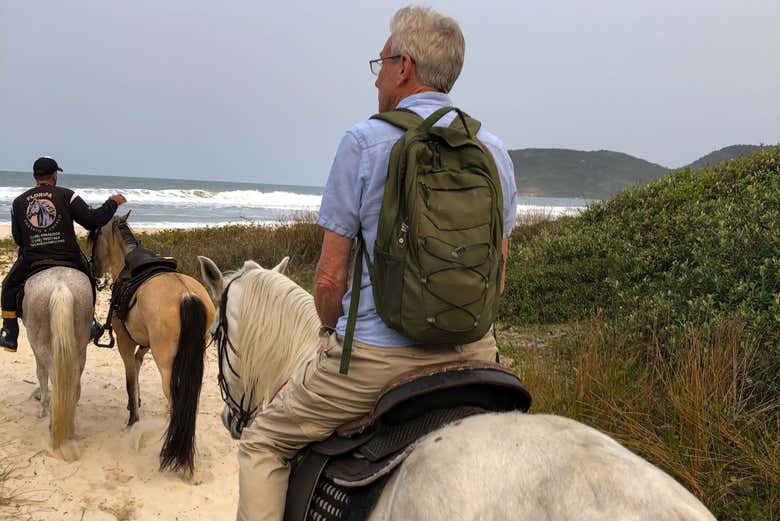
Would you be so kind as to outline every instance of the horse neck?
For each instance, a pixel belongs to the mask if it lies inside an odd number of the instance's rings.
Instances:
[[[121,238],[120,234],[116,231],[113,231],[110,240],[111,243],[109,249],[112,278],[115,282],[118,279],[119,275],[124,268],[125,264],[125,258],[127,254],[127,249]]]
[[[279,387],[289,379],[295,369],[316,353],[320,323],[311,295],[281,274],[264,270],[254,274],[247,284],[240,305],[239,318],[241,326],[240,341],[242,352],[240,356],[241,373],[248,390],[253,389],[255,398],[261,406],[265,406]]]

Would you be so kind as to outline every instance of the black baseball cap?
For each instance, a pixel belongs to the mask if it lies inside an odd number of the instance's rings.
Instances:
[[[54,159],[50,157],[45,156],[37,159],[34,163],[33,167],[33,171],[34,175],[39,176],[48,176],[53,174],[57,171],[62,172],[62,170]]]

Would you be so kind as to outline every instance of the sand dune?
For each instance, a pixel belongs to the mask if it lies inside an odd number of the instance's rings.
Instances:
[[[102,349],[89,344],[86,367],[82,379],[82,394],[77,413],[78,450],[81,457],[70,464],[52,455],[48,446],[48,417],[39,419],[40,405],[31,395],[37,386],[34,357],[23,329],[18,352],[14,354],[1,351],[0,381],[3,391],[0,401],[0,468],[4,464],[12,466],[14,471],[0,496],[13,492],[21,496],[23,502],[0,507],[0,519],[78,521],[183,520],[234,520],[238,486],[237,443],[230,439],[219,419],[222,403],[216,381],[217,364],[214,347],[209,347],[197,428],[197,455],[195,476],[191,482],[185,482],[178,475],[158,472],[158,457],[162,435],[167,424],[166,403],[161,387],[159,374],[151,355],[147,355],[140,377],[142,406],[140,422],[130,429],[126,427],[127,417],[124,369],[117,349]],[[99,318],[105,319],[109,295],[105,291],[98,299]],[[6,253],[1,260],[3,277],[13,259]]]

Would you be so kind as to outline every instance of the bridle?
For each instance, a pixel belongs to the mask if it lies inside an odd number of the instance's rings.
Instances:
[[[134,235],[126,221],[113,216],[112,223],[112,227],[118,230],[121,238],[126,248],[128,253],[140,246],[140,241]],[[88,240],[92,245],[92,249],[90,253],[89,266],[93,276],[97,279],[98,275],[94,273],[95,257],[95,250],[99,239],[102,233],[102,227],[89,231]],[[98,281],[97,286],[97,290],[102,290],[109,286],[108,282],[102,282]]]
[[[90,271],[93,278],[96,279],[96,289],[99,291],[106,289],[109,285],[102,273],[99,278],[95,272],[95,250],[97,246],[97,242],[102,232],[102,227],[89,231],[88,236],[88,242],[92,247],[90,253],[90,257],[88,262]]]
[[[228,348],[234,355],[238,356],[237,350],[230,339],[228,334],[227,303],[229,291],[231,284],[243,276],[239,275],[228,283],[221,296],[218,320],[212,334],[212,341],[217,345],[218,357],[218,384],[222,399],[231,411],[231,415],[227,420],[226,427],[233,433],[240,435],[241,431],[250,423],[259,406],[250,409],[254,391],[248,396],[244,391],[239,401],[232,395],[228,384],[225,378],[225,366],[240,381],[240,375],[231,363],[228,354]]]
[[[93,341],[97,346],[101,347],[112,348],[115,344],[115,340],[113,332],[112,320],[115,307],[115,298],[113,290],[107,318],[100,333]],[[125,220],[113,216],[112,225],[113,229],[117,229],[128,252],[134,250],[140,246],[140,242],[135,236]],[[95,251],[97,246],[97,242],[101,235],[102,231],[102,227],[89,231],[88,238],[88,242],[92,242],[92,248],[89,261],[89,268],[94,278],[98,280],[98,276],[95,272]],[[110,285],[104,276],[102,281],[96,280],[96,288],[101,291]],[[104,332],[108,332],[109,339],[107,343],[100,343],[100,340],[103,336]]]

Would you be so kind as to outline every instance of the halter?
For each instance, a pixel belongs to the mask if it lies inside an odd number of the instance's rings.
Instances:
[[[229,290],[232,283],[241,278],[242,274],[230,281],[225,288],[220,300],[219,318],[211,338],[217,344],[218,356],[218,384],[222,398],[229,408],[234,416],[236,430],[240,433],[249,423],[259,407],[249,408],[255,391],[250,394],[248,400],[245,392],[238,401],[232,396],[224,375],[223,359],[229,370],[240,380],[240,375],[231,364],[227,351],[229,348],[236,356],[238,354],[228,335],[227,302]]]

